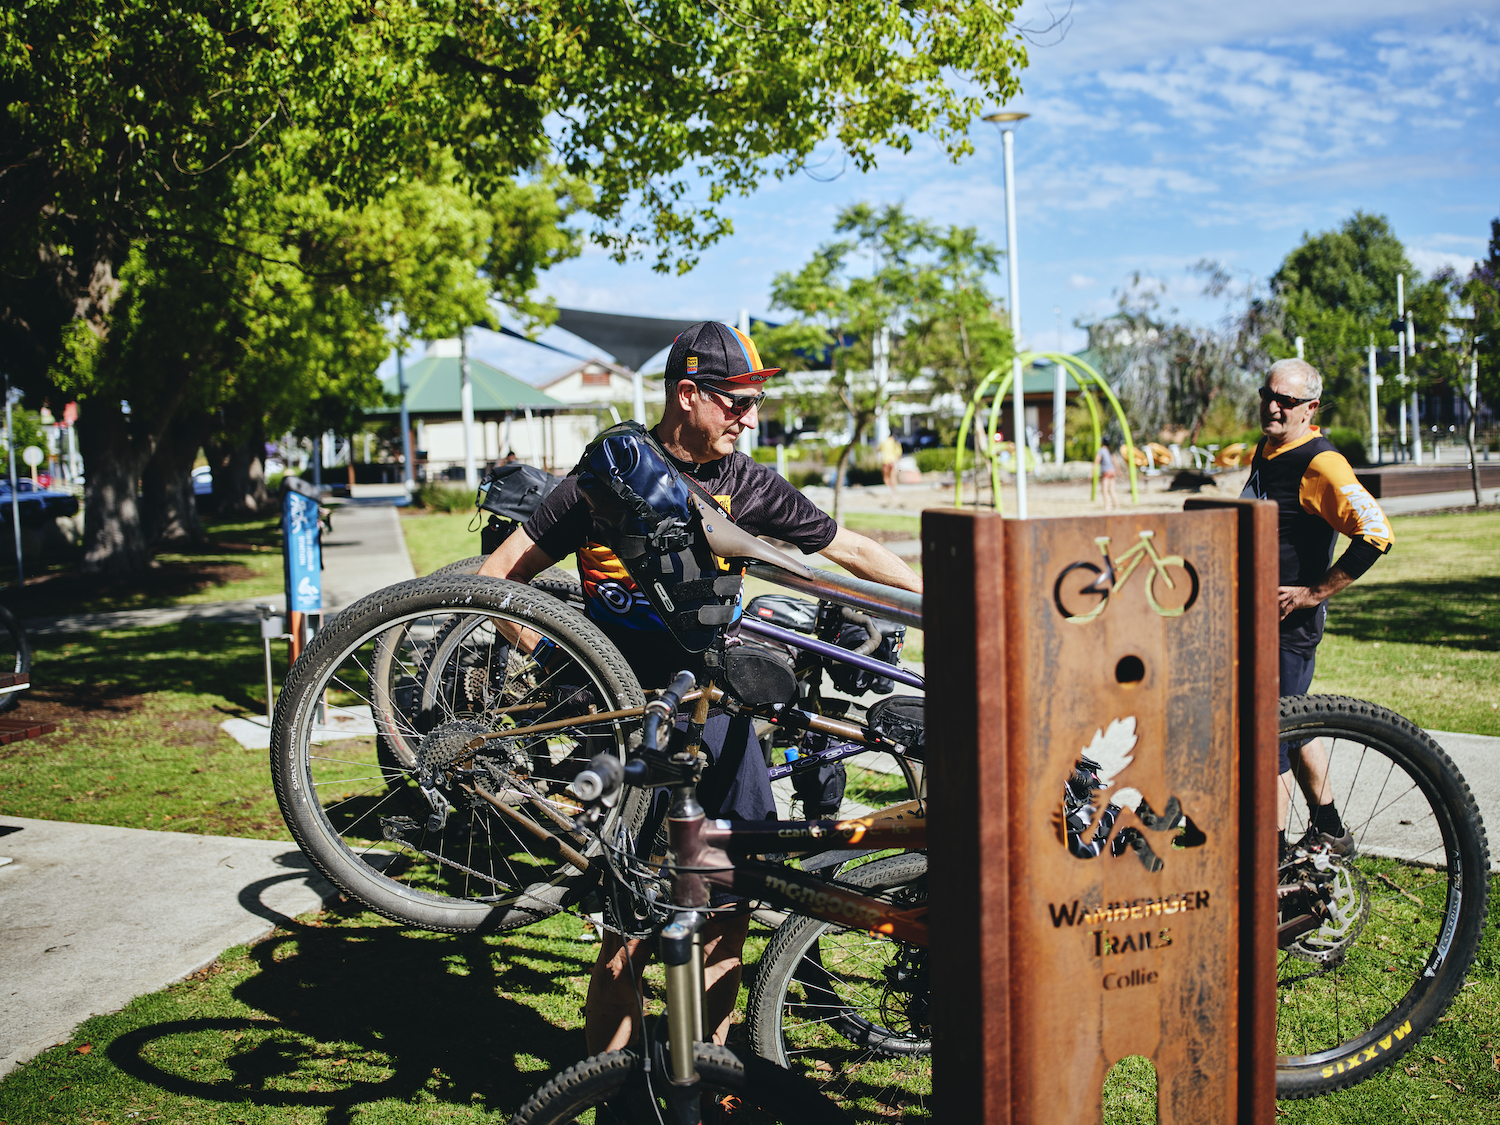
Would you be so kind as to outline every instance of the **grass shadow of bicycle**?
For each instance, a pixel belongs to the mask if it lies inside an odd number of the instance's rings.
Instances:
[[[558,1020],[576,1000],[562,994],[559,978],[586,979],[596,947],[579,945],[575,956],[569,939],[539,937],[533,932],[482,937],[429,934],[371,922],[370,916],[331,913],[313,924],[292,922],[249,951],[253,968],[227,990],[235,1005],[198,1005],[200,1012],[233,1007],[239,1015],[204,1014],[136,1028],[114,1038],[106,1052],[118,1069],[167,1094],[208,1102],[275,1110],[320,1109],[329,1125],[346,1125],[369,1103],[440,1103],[471,1109],[480,1120],[516,1109],[552,1072],[578,1060],[585,1052],[578,1019]],[[551,998],[551,1010],[540,1010],[521,998]]]

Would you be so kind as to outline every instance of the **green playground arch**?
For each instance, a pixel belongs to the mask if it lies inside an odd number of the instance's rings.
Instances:
[[[1026,352],[1019,357],[1022,369],[1038,359],[1048,359],[1063,366],[1074,378],[1089,409],[1096,449],[1102,438],[1100,410],[1091,389],[1091,384],[1103,394],[1112,409],[1124,435],[1123,448],[1130,475],[1131,498],[1134,503],[1139,501],[1134,446],[1130,427],[1118,399],[1101,374],[1089,364],[1076,356],[1053,352]],[[1013,371],[995,368],[981,381],[969,403],[960,427],[954,460],[955,482],[955,508],[963,508],[962,464],[971,428],[988,392],[994,388],[988,416],[986,451],[993,449],[1001,415],[1001,405],[1013,382]],[[989,464],[992,490],[996,511],[1002,511],[998,457],[987,451],[985,457]],[[1018,470],[1024,471],[1024,458],[1029,452],[1024,443],[1016,442],[1016,463]],[[1097,496],[1099,472],[1097,462],[1092,470],[1091,499]]]

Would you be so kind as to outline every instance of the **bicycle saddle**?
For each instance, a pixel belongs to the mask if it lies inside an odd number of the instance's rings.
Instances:
[[[696,508],[701,518],[704,536],[714,554],[722,558],[744,558],[763,562],[804,578],[813,578],[814,572],[812,568],[764,542],[735,524],[720,511],[695,494],[689,500]]]

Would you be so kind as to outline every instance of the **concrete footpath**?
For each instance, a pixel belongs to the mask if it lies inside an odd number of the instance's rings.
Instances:
[[[212,963],[226,948],[264,938],[276,924],[321,907],[333,889],[315,873],[295,845],[284,842],[194,835],[0,816],[0,855],[11,860],[0,867],[0,1076],[68,1036],[88,1016],[119,1010],[133,998],[160,989]]]

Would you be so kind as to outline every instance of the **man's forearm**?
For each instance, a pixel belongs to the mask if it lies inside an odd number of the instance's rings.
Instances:
[[[841,528],[831,543],[819,553],[859,578],[919,593],[923,590],[922,579],[900,557],[881,545],[866,537]]]
[[[1355,579],[1334,564],[1318,584],[1310,588],[1309,595],[1316,603],[1322,602],[1344,590]]]

